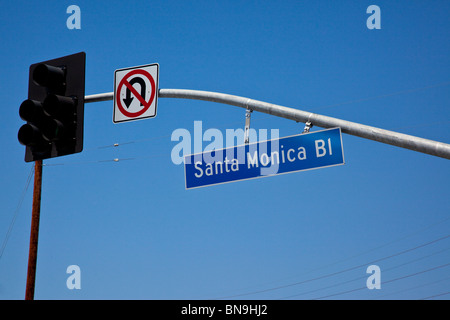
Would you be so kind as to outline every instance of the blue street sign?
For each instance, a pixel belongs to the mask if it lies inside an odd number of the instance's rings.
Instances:
[[[341,132],[340,128],[329,129],[259,142],[185,156],[185,181],[187,189],[242,180],[264,177],[293,172],[339,165],[345,164],[344,159]]]

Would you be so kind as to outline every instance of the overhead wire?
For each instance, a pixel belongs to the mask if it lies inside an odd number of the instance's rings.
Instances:
[[[359,280],[366,279],[367,277],[365,274],[364,276],[355,278],[342,282],[324,287],[323,287],[309,291],[291,295],[280,298],[278,299],[280,300],[287,299],[300,296],[303,295],[308,294],[322,290],[324,290],[339,286],[353,282]],[[390,268],[383,269],[383,273],[391,271],[410,264],[436,255],[446,251],[450,249],[450,248],[445,248],[445,249],[438,251],[428,255],[411,260],[400,264]]]
[[[245,296],[268,292],[295,286],[327,278],[340,274],[363,267],[369,265],[377,263],[391,258],[397,256],[413,251],[446,239],[450,237],[450,234],[445,236],[414,247],[377,259],[368,262],[344,269],[334,272],[312,278],[275,287],[260,290],[238,294],[217,298],[216,300],[224,299],[228,299]]]
[[[385,281],[383,281],[383,284],[391,283],[396,281],[401,280],[421,274],[450,266],[450,262],[446,264],[440,265],[435,267],[424,270],[410,274],[393,279]],[[349,290],[323,296],[316,298],[312,300],[317,300],[324,299],[332,297],[349,293],[362,290],[367,288],[367,286],[363,286],[365,287],[361,287]]]
[[[319,270],[325,269],[353,259],[367,254],[401,241],[416,235],[424,232],[432,228],[442,224],[450,220],[450,217],[449,217],[426,226],[418,230],[407,234],[399,238],[387,242],[383,244],[369,249],[353,255],[338,260],[313,269],[309,271],[303,272],[302,275],[306,275]],[[299,276],[297,275],[294,276],[286,277],[282,279],[278,279],[273,281],[267,282],[263,284],[259,284],[258,286],[264,285],[268,285],[273,283],[291,279]]]
[[[439,279],[435,281],[429,282],[415,286],[408,288],[403,289],[395,292],[391,292],[383,295],[380,295],[373,299],[379,299],[384,298],[391,295],[394,295],[408,291],[409,291],[421,288],[435,284],[444,282],[448,280],[450,280],[450,277],[446,277],[448,278],[440,279]]]
[[[34,166],[29,166],[31,167],[25,185],[19,198],[18,203],[15,210],[4,239],[2,245],[0,249],[0,260],[1,260],[13,229],[14,225],[19,213],[30,183],[34,174]]]
[[[421,300],[425,300],[434,298],[439,297],[446,295],[449,295],[450,293],[450,291],[448,291],[443,293],[437,294],[423,298],[419,299]]]

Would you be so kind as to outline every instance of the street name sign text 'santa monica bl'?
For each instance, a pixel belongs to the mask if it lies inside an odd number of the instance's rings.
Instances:
[[[340,127],[324,130],[253,143],[195,154],[184,156],[185,174],[185,187],[188,189],[242,180],[258,178],[301,171],[345,164]]]

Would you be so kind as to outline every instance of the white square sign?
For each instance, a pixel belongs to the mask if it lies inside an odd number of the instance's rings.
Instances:
[[[158,90],[159,64],[156,63],[147,65],[116,70],[114,78],[114,103],[113,122],[116,123],[154,117],[156,117]]]

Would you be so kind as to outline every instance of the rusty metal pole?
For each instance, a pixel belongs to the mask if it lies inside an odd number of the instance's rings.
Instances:
[[[42,160],[36,160],[35,163],[34,189],[33,194],[32,215],[31,224],[30,241],[29,252],[28,265],[27,278],[25,300],[34,300],[35,279],[36,271],[37,256],[38,242],[39,226],[40,214],[41,192],[42,178]]]

